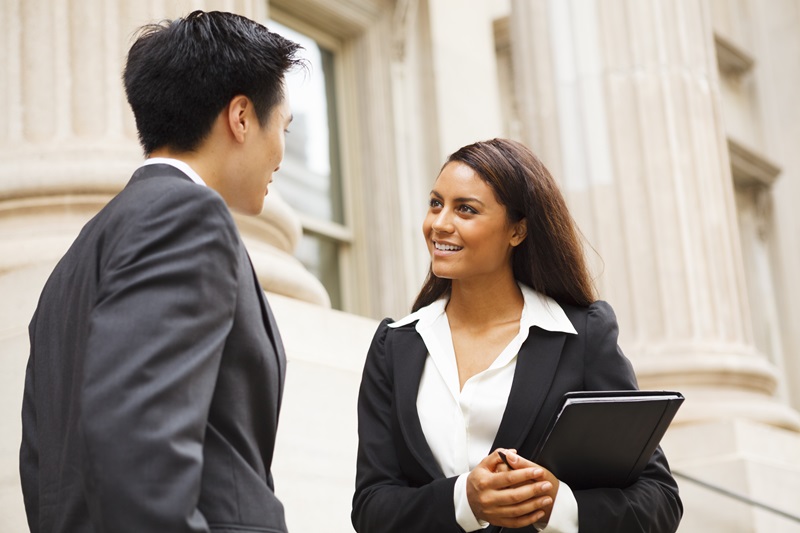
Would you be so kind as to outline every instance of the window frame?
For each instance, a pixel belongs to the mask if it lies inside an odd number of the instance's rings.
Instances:
[[[353,222],[356,218],[353,213],[352,190],[352,157],[345,140],[350,130],[349,125],[351,113],[343,96],[345,92],[344,43],[341,39],[271,3],[268,14],[269,19],[304,34],[332,53],[333,59],[334,93],[332,103],[335,107],[336,120],[334,125],[337,142],[338,154],[331,154],[332,161],[337,158],[339,169],[338,193],[341,197],[342,223],[317,218],[311,215],[293,210],[301,224],[303,235],[310,235],[333,242],[338,250],[339,288],[340,298],[339,309],[349,312],[357,312],[354,304],[360,297],[352,292],[358,285],[351,279],[353,251],[357,245]]]

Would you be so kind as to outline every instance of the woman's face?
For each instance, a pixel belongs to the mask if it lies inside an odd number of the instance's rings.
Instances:
[[[492,189],[468,166],[459,162],[451,162],[445,166],[438,177],[430,194],[429,209],[423,223],[423,231],[431,257],[432,272],[438,277],[454,280],[474,280],[482,277],[488,280],[499,274],[504,275],[511,272],[511,250],[524,239],[525,222],[509,224],[505,207],[498,202]]]

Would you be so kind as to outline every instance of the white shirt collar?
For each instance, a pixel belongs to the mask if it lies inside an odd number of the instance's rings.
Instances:
[[[205,186],[207,185],[197,172],[195,172],[186,162],[173,158],[156,157],[152,158],[149,158],[144,161],[141,166],[145,166],[157,164],[164,164],[172,166],[183,172],[197,184]]]
[[[520,322],[520,330],[526,330],[534,326],[548,331],[578,334],[561,306],[551,298],[535,291],[526,285],[519,283],[524,300],[524,304]],[[417,331],[430,327],[444,313],[448,298],[442,298],[387,326],[394,328],[406,325],[417,321],[416,327]]]

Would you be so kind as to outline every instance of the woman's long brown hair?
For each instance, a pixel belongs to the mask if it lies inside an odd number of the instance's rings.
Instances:
[[[450,156],[443,167],[452,162],[459,162],[467,165],[492,188],[499,203],[505,206],[510,224],[527,219],[527,234],[525,240],[514,249],[512,257],[513,274],[516,280],[562,303],[586,307],[595,300],[595,292],[585,260],[577,228],[557,184],[541,161],[526,147],[518,142],[506,139],[494,139],[464,146]],[[452,280],[436,277],[429,268],[428,275],[413,305],[414,312],[448,294]]]

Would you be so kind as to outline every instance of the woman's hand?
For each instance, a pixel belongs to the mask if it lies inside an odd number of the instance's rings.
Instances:
[[[546,469],[517,455],[514,450],[500,450],[495,451],[479,463],[470,473],[467,478],[467,499],[476,518],[501,527],[519,528],[533,524],[543,525],[548,522],[558,488],[559,481]],[[505,452],[511,470],[505,464],[498,451]]]

